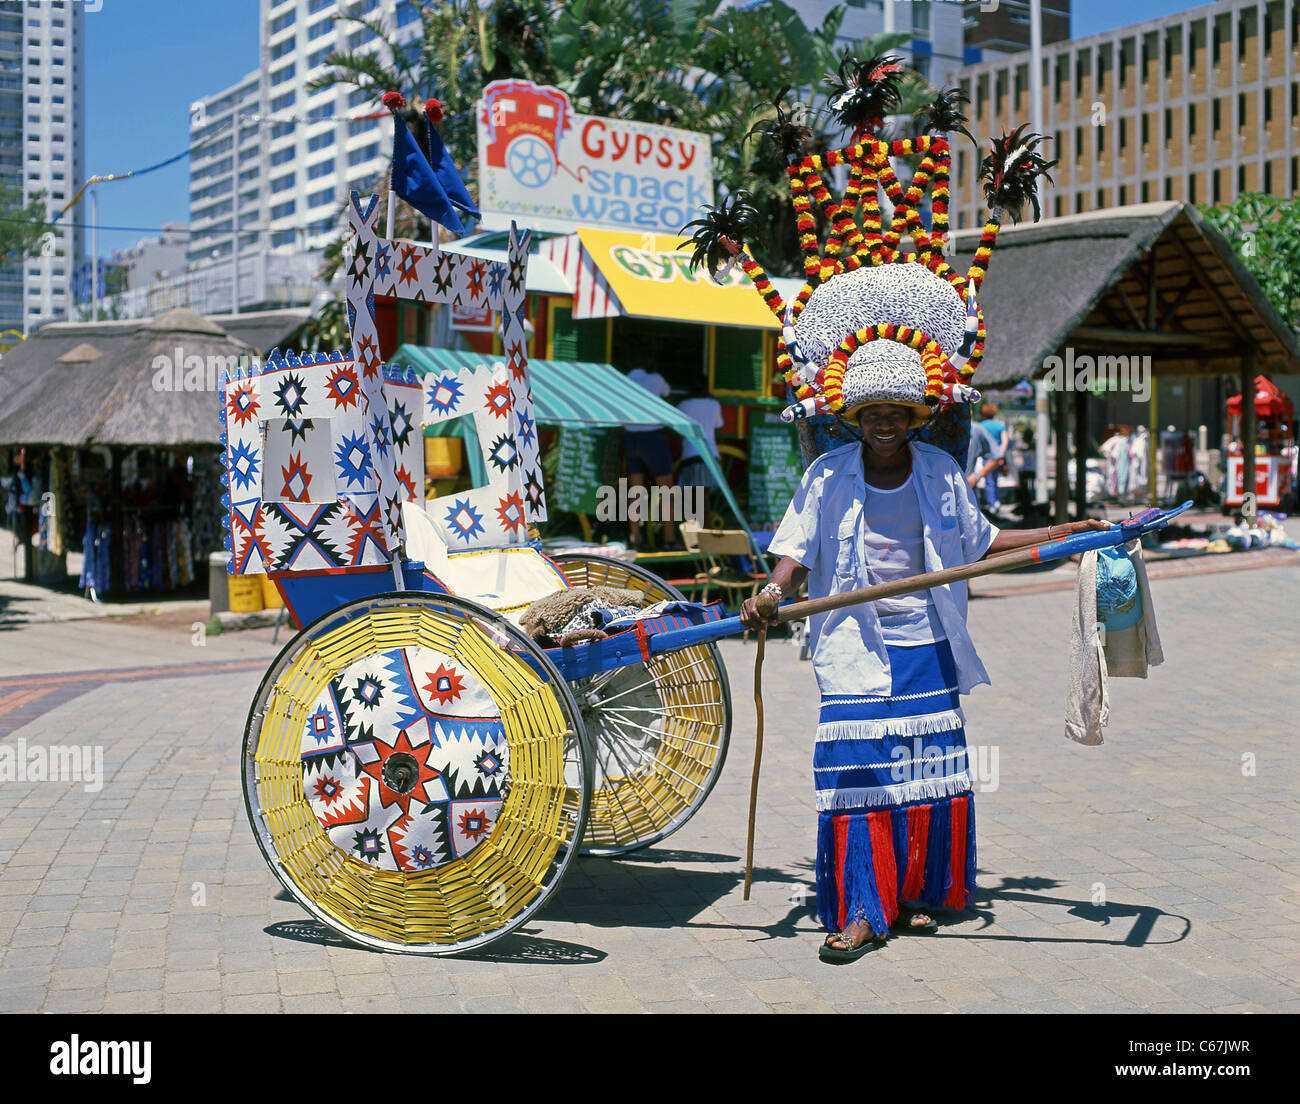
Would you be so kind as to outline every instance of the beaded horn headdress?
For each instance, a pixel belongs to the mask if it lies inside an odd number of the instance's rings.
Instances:
[[[990,212],[968,273],[956,272],[945,259],[951,153],[945,131],[968,134],[960,105],[967,98],[957,90],[943,92],[916,116],[922,135],[888,141],[873,134],[898,102],[903,69],[898,58],[884,56],[860,63],[847,56],[828,81],[831,114],[853,131],[853,143],[844,149],[807,155],[811,131],[776,100],[776,119],[763,130],[785,158],[806,280],[794,301],[787,305],[760,263],[743,251],[744,237],[757,223],[743,191],[694,222],[695,264],[707,263],[710,271],[738,260],[781,325],[777,364],[798,400],[781,414],[786,421],[823,412],[850,415],[867,402],[894,402],[912,407],[919,425],[940,404],[980,401],[970,383],[983,355],[986,328],[977,298],[1005,212],[1015,221],[1027,201],[1038,219],[1037,178],[1053,167],[1035,151],[1042,138],[1019,129],[992,141],[980,168]],[[919,156],[921,161],[906,189],[899,181],[889,158]],[[847,184],[841,197],[833,196],[825,177],[839,166],[847,166]],[[886,228],[879,194],[883,190],[894,210]],[[814,204],[830,230],[819,242]],[[920,212],[928,190],[931,218],[928,228]],[[904,249],[903,237],[910,237],[913,250]]]

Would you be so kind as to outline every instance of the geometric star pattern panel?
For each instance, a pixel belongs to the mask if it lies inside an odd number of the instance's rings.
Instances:
[[[387,563],[392,548],[384,513],[423,493],[423,447],[416,425],[422,392],[415,375],[383,364],[376,403],[368,403],[362,377],[354,361],[339,354],[275,353],[265,362],[222,377],[222,440],[226,473],[226,547],[231,553],[231,574],[316,570]],[[390,490],[386,499],[379,492],[385,476]]]
[[[441,651],[413,646],[379,653],[355,661],[329,682],[309,711],[300,744],[304,792],[315,816],[336,847],[351,858],[383,870],[419,872],[463,858],[491,834],[502,805],[510,765],[504,725],[488,691],[469,671]]]
[[[517,475],[518,488],[498,493],[491,511],[503,508],[500,499],[519,492],[519,501],[505,506],[509,518],[496,534],[488,524],[467,543],[459,537],[453,547],[491,547],[525,541],[527,527],[547,520],[532,394],[528,376],[525,326],[526,278],[530,234],[511,227],[506,263],[495,262],[446,251],[437,246],[380,238],[378,228],[380,214],[377,196],[363,205],[355,192],[348,207],[352,233],[347,283],[348,312],[354,359],[364,374],[368,364],[379,356],[379,332],[374,313],[375,296],[494,310],[501,320],[503,389],[498,393],[492,436],[484,443],[485,456],[504,433],[509,446],[498,446],[498,456],[509,453],[511,483]],[[446,510],[440,510],[434,521],[444,527]],[[513,425],[505,427],[507,405],[513,417]],[[381,472],[381,496],[385,479]]]
[[[487,485],[428,501],[423,506],[449,550],[496,548],[527,542],[526,487],[508,370],[504,364],[482,363],[472,368],[424,376],[424,423],[433,424],[471,414],[488,478]]]

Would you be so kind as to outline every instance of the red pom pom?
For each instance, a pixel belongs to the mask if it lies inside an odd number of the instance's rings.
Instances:
[[[381,101],[385,107],[391,110],[397,110],[405,107],[405,100],[401,93],[396,91],[390,91],[383,94]]]
[[[439,100],[435,99],[431,99],[426,102],[424,112],[429,122],[434,125],[438,124],[444,117],[444,110]]]

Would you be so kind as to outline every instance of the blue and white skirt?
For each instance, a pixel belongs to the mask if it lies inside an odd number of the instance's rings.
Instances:
[[[819,917],[830,931],[840,931],[855,921],[867,921],[876,935],[884,935],[899,915],[900,901],[962,910],[970,903],[975,883],[975,828],[970,776],[955,665],[946,640],[931,644],[887,647],[892,673],[892,693],[887,696],[823,695],[813,762],[819,824],[816,872]]]

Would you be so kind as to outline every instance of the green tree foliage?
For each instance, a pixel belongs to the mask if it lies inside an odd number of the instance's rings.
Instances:
[[[33,195],[24,205],[21,186],[15,186],[6,182],[0,182],[0,261],[9,261],[26,256],[34,256],[40,253],[43,238],[54,229],[47,217],[46,195],[42,192]]]
[[[1293,329],[1300,331],[1300,198],[1281,198],[1263,193],[1245,193],[1230,205],[1199,208],[1205,218],[1227,238],[1247,268],[1259,283],[1274,307]]]
[[[836,68],[845,50],[835,44],[846,11],[843,3],[830,11],[819,28],[810,31],[791,7],[779,0],[749,8],[719,10],[715,0],[523,0],[415,0],[423,31],[420,39],[401,50],[383,20],[344,16],[384,44],[378,52],[336,52],[327,59],[331,69],[308,86],[314,89],[346,84],[369,91],[376,105],[385,90],[401,91],[407,102],[406,116],[415,134],[423,133],[418,111],[427,97],[438,97],[447,113],[439,129],[472,193],[475,189],[477,160],[475,112],[485,85],[511,76],[563,88],[577,112],[679,127],[713,136],[713,170],[720,197],[745,187],[759,211],[762,229],[750,246],[772,274],[793,274],[802,270],[784,166],[751,131],[774,114],[773,101],[787,88],[793,90],[785,105],[814,102],[823,76]],[[849,138],[823,111],[806,115],[814,148],[828,148]],[[909,35],[878,36],[849,50],[862,58],[900,48]],[[911,114],[932,92],[918,76],[907,82],[901,112]],[[409,213],[399,215],[397,233],[413,237],[422,225]],[[343,257],[340,242],[327,251],[325,273],[330,276]]]

